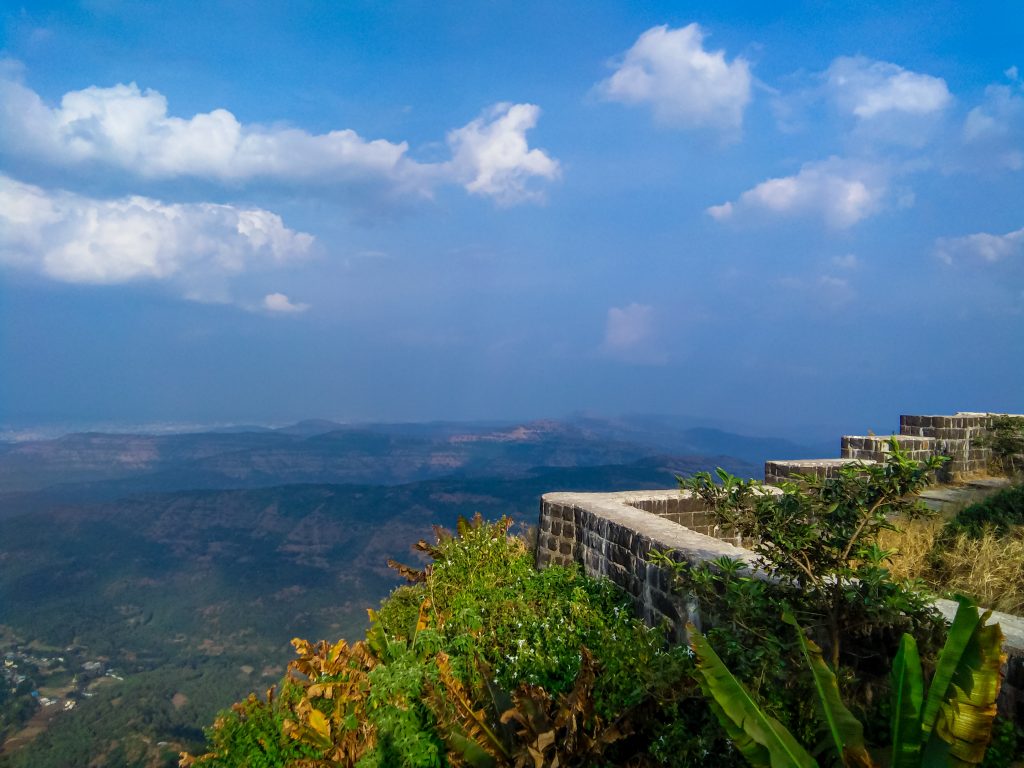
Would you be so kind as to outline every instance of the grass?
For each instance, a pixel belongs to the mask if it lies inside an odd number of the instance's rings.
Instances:
[[[951,535],[942,533],[947,521],[939,519],[904,521],[898,531],[883,531],[878,544],[884,549],[896,551],[888,567],[895,578],[920,579],[939,593],[952,592],[965,594],[975,599],[983,606],[1009,613],[1024,614],[1024,526],[1013,526],[1000,533],[991,527],[980,530],[977,536],[962,532]]]

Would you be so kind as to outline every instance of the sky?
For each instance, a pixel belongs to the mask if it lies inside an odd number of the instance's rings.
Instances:
[[[0,5],[0,425],[124,423],[280,423],[314,416],[344,420],[528,419],[572,414],[673,413],[778,431],[785,425],[822,425],[890,431],[901,413],[1024,411],[1024,14],[1018,2],[445,2],[15,2]]]

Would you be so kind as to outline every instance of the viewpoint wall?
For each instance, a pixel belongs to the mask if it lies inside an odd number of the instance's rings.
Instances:
[[[725,556],[746,561],[756,577],[767,578],[753,567],[756,557],[735,532],[717,525],[700,499],[683,490],[607,493],[549,493],[542,496],[536,551],[537,567],[580,563],[589,576],[610,578],[631,597],[641,618],[653,627],[667,621],[674,639],[682,641],[688,620],[700,627],[700,607],[686,596],[672,593],[670,573],[650,561],[651,551],[670,552],[673,559],[693,565]],[[901,416],[901,429],[918,431],[898,438],[901,448],[907,447],[915,458],[926,458],[934,452],[950,451],[956,476],[982,471],[991,457],[976,440],[992,414],[957,414],[953,416]],[[841,458],[765,462],[765,480],[776,483],[797,473],[829,476],[851,461],[881,461],[889,449],[887,438],[868,436],[843,436]],[[1024,617],[994,613],[1006,636],[1004,650],[1008,656],[999,704],[1000,711],[1024,727]],[[935,605],[950,620],[955,612],[956,603],[939,599]]]

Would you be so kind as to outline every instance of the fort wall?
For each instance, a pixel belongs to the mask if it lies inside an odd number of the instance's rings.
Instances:
[[[768,578],[756,568],[756,556],[735,531],[717,525],[700,498],[687,491],[667,490],[608,493],[547,493],[541,499],[536,555],[537,567],[580,563],[587,575],[611,579],[631,597],[641,618],[653,627],[666,622],[674,639],[682,641],[688,620],[701,625],[700,609],[695,601],[674,591],[670,572],[650,562],[651,551],[668,552],[675,560],[695,565],[724,556],[745,561],[755,577]],[[956,414],[952,416],[902,416],[898,444],[914,458],[924,459],[936,452],[951,456],[949,476],[960,478],[984,470],[992,457],[976,442],[994,414]],[[796,474],[830,476],[846,463],[883,461],[889,450],[888,438],[870,435],[842,437],[840,458],[776,461],[765,462],[765,479],[775,484]],[[995,612],[991,620],[999,622],[1007,639],[1003,647],[1008,657],[999,705],[1001,712],[1024,726],[1024,617]],[[937,608],[950,620],[955,613],[956,603],[938,599]]]

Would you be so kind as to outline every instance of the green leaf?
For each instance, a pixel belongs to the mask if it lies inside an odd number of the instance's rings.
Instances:
[[[787,612],[783,616],[783,620],[795,628],[802,653],[812,673],[818,698],[816,702],[818,712],[825,724],[828,741],[832,744],[839,759],[844,766],[872,766],[873,764],[864,744],[863,726],[842,703],[835,675],[825,662],[820,647],[808,639],[793,615]]]
[[[892,747],[892,768],[918,768],[920,761],[921,739],[921,722],[923,695],[923,674],[916,641],[910,634],[903,634],[894,662],[891,675],[892,685],[892,715],[891,719]]]
[[[934,730],[924,752],[927,764],[942,762],[956,768],[979,765],[983,760],[991,738],[991,733],[996,713],[996,703],[1001,683],[1001,668],[1005,658],[1001,650],[1003,635],[998,624],[984,625],[991,613],[987,611],[980,619],[961,656],[946,697],[941,703]]]
[[[704,637],[690,624],[688,630],[692,648],[698,659],[699,681],[703,691],[718,705],[712,707],[737,748],[754,768],[817,768],[817,764],[811,756],[779,722],[762,711],[746,689],[731,673]]]
[[[947,698],[947,694],[962,658],[980,621],[976,607],[972,601],[958,596],[959,607],[948,632],[946,643],[941,651],[928,692],[922,715],[922,738],[927,739],[933,731],[941,705]]]

